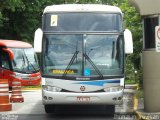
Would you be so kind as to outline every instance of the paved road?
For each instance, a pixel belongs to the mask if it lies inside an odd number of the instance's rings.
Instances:
[[[111,120],[115,119],[120,120],[128,119],[130,120],[133,118],[135,118],[135,115],[121,115],[115,114],[114,117],[112,117],[105,115],[105,107],[103,106],[68,106],[58,107],[57,109],[57,113],[59,113],[55,115],[53,114],[46,114],[41,100],[41,92],[40,90],[38,91],[29,91],[23,92],[24,102],[22,103],[12,103],[12,111],[6,112],[0,112],[0,120]],[[119,106],[117,106],[116,109],[116,111],[120,111],[123,109]]]

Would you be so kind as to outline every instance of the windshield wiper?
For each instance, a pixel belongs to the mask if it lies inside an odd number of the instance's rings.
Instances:
[[[36,69],[33,64],[29,61],[27,56],[24,50],[24,54],[27,60],[28,64],[28,71],[29,69],[29,63],[31,65],[34,70],[34,71],[38,71],[40,69]]]
[[[77,59],[77,53],[78,55],[79,51],[75,51],[75,52],[70,61],[64,72],[65,73],[61,76],[66,77],[67,73],[67,71],[68,71],[70,67],[73,63],[75,59],[76,57]]]
[[[36,69],[32,63],[28,60],[28,57],[27,60],[28,62],[36,72],[37,71],[40,70],[38,69],[40,68]]]
[[[83,53],[83,55],[91,64],[100,77],[102,80],[104,78],[103,75],[94,63],[89,57],[86,53]]]

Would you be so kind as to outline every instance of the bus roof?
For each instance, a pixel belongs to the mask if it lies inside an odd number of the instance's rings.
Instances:
[[[118,13],[117,12],[122,14],[121,10],[117,7],[115,6],[108,5],[96,4],[63,4],[61,5],[54,5],[48,6],[44,9],[44,13],[51,12],[114,12]]]
[[[0,47],[7,47],[20,48],[28,48],[32,47],[32,45],[28,43],[22,41],[10,40],[4,40],[0,39]]]

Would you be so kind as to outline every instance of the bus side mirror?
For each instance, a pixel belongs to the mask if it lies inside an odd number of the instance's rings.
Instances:
[[[40,53],[42,52],[42,44],[43,32],[41,28],[39,28],[35,31],[34,40],[34,48],[35,52]]]
[[[7,52],[11,60],[15,59],[14,58],[14,54],[12,50],[8,48],[3,48],[3,50]]]
[[[126,29],[125,28],[124,35],[125,49],[125,53],[128,54],[133,53],[133,45],[132,34],[130,30]]]

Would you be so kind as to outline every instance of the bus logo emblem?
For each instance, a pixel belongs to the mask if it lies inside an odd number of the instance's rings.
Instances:
[[[85,91],[86,87],[85,89],[85,86],[81,86],[80,89],[81,91]]]

